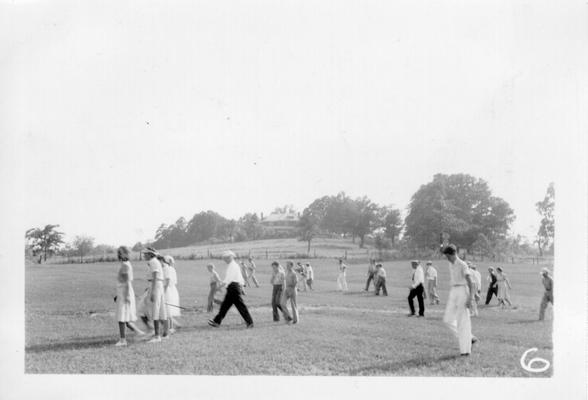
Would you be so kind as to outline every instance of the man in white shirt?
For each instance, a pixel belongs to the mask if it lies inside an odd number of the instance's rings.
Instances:
[[[382,264],[378,263],[376,266],[375,275],[377,279],[375,279],[375,295],[378,296],[380,292],[380,290],[382,290],[383,296],[388,296],[386,285],[386,272],[383,268]]]
[[[218,313],[214,318],[208,321],[208,324],[213,327],[219,327],[231,306],[234,305],[244,320],[248,328],[253,328],[253,321],[249,312],[242,298],[244,281],[240,266],[235,261],[235,254],[231,251],[226,251],[221,255],[227,266],[226,273],[221,285],[226,286],[226,294]]]
[[[427,284],[427,288],[428,296],[430,300],[430,305],[439,304],[439,297],[437,293],[437,271],[433,266],[431,261],[426,262],[426,267],[425,277]]]
[[[450,283],[451,287],[443,321],[456,336],[459,342],[460,354],[463,356],[469,356],[471,352],[472,344],[479,340],[471,334],[471,322],[470,315],[468,311],[473,301],[475,286],[469,269],[466,263],[457,256],[457,249],[455,245],[451,244],[441,249],[443,253],[449,261]]]
[[[415,316],[415,310],[413,302],[414,297],[417,297],[419,308],[419,312],[418,317],[424,317],[425,308],[423,295],[424,291],[424,274],[423,269],[418,260],[412,260],[411,263],[413,270],[412,279],[412,283],[410,287],[409,285],[410,293],[409,291],[408,301],[410,309],[410,314],[407,316]]]
[[[314,281],[314,274],[313,269],[310,263],[306,263],[307,277],[307,284],[308,288],[312,291],[313,290],[312,286]]]

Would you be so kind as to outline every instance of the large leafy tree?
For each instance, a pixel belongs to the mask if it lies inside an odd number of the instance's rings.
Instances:
[[[364,197],[355,199],[351,204],[351,207],[346,211],[349,213],[347,216],[351,222],[351,232],[354,237],[358,237],[360,240],[359,248],[363,248],[364,244],[365,236],[383,225],[383,222],[381,218],[382,212],[380,207],[365,196]]]
[[[94,238],[87,236],[76,236],[72,244],[72,247],[76,253],[80,258],[80,262],[83,262],[83,257],[89,254],[92,250],[94,246]]]
[[[54,254],[64,242],[63,237],[64,233],[56,230],[60,225],[53,225],[49,224],[42,228],[32,228],[26,231],[25,236],[29,247],[32,251],[34,256],[41,254],[42,256],[39,260],[39,264],[41,260],[46,261],[48,257]]]
[[[470,248],[482,233],[492,243],[505,237],[511,224],[515,217],[513,211],[506,201],[498,197],[493,196],[486,181],[466,174],[457,174],[451,175],[437,174],[430,183],[421,186],[411,199],[408,210],[408,214],[405,220],[406,234],[413,244],[425,248],[434,248],[438,246],[440,237],[448,238],[453,242],[464,248]]]
[[[402,230],[402,225],[403,223],[401,215],[400,210],[390,207],[386,207],[382,209],[382,224],[385,231],[385,236],[390,239],[392,245],[394,245]]]
[[[315,200],[307,207],[303,211],[299,221],[299,231],[301,239],[306,241],[308,245],[307,248],[307,252],[310,253],[311,243],[314,238],[321,232],[322,224],[328,208],[331,202],[331,198],[328,196],[324,196]]]
[[[546,195],[542,201],[536,203],[536,208],[541,217],[540,226],[537,233],[536,242],[537,243],[540,255],[542,256],[545,248],[554,242],[555,224],[554,218],[555,202],[555,195],[554,184],[550,183],[547,189]]]
[[[228,222],[226,218],[213,211],[210,210],[205,212],[201,212],[195,215],[190,221],[187,226],[187,235],[191,243],[196,243],[208,240],[214,237],[226,239],[231,236],[226,224]]]

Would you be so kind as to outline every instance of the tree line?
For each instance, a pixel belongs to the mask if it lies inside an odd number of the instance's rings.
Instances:
[[[391,206],[380,205],[365,197],[352,198],[342,192],[317,198],[301,212],[295,229],[279,232],[262,225],[262,218],[255,213],[247,213],[238,219],[229,219],[211,210],[197,213],[189,221],[181,217],[170,225],[162,224],[157,228],[153,241],[146,243],[136,243],[132,250],[139,251],[148,245],[159,249],[182,247],[204,242],[234,242],[283,237],[296,237],[307,242],[309,254],[313,239],[323,236],[349,237],[361,247],[365,246],[367,237],[377,249],[407,248],[416,253],[424,251],[435,251],[441,243],[452,242],[471,253],[490,258],[498,254],[516,254],[533,251],[521,235],[511,235],[508,230],[515,219],[514,212],[505,200],[493,195],[486,181],[466,174],[436,174],[431,182],[421,186],[412,196],[403,219],[401,210]],[[55,254],[84,257],[89,254],[114,254],[114,247],[107,245],[94,246],[93,239],[86,236],[78,236],[70,243],[64,243],[62,232],[57,231],[58,225],[48,225],[43,228],[33,228],[26,231],[27,251],[38,257],[40,262]],[[545,198],[534,205],[542,220],[534,241],[540,256],[546,251],[552,251],[554,243],[554,220],[555,194],[553,182],[548,186]],[[278,213],[296,213],[291,205],[274,209]]]

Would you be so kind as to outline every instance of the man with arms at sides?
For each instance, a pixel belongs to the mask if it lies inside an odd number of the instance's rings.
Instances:
[[[376,267],[375,259],[371,258],[370,261],[368,268],[367,276],[368,276],[366,284],[364,291],[368,291],[369,289],[370,282],[372,282],[373,281],[375,289],[377,285],[375,281]]]
[[[220,307],[218,314],[212,319],[208,321],[208,324],[213,327],[219,327],[231,306],[235,305],[242,318],[243,318],[248,328],[253,328],[253,321],[248,309],[244,302],[242,297],[243,291],[244,280],[240,267],[235,260],[235,254],[230,250],[223,252],[222,257],[227,266],[224,280],[221,285],[226,286],[226,292],[225,297]]]
[[[461,356],[469,356],[471,352],[472,344],[479,340],[471,334],[471,320],[468,310],[472,305],[475,287],[470,270],[465,262],[460,259],[457,255],[457,249],[455,245],[450,244],[442,249],[442,253],[447,257],[450,275],[450,283],[451,287],[443,321],[458,339]]]
[[[412,279],[412,283],[410,287],[409,285],[410,293],[409,291],[408,301],[410,309],[410,314],[407,316],[415,316],[415,310],[413,302],[414,297],[417,297],[419,308],[419,312],[418,317],[424,317],[425,308],[424,303],[424,274],[423,269],[418,260],[412,260],[411,263],[413,270]]]
[[[540,306],[539,321],[544,320],[545,311],[547,307],[548,303],[551,303],[553,307],[553,279],[550,275],[548,268],[543,268],[541,272],[542,280],[545,290]]]
[[[437,284],[438,286],[437,277],[437,270],[433,266],[431,261],[427,261],[426,266],[425,279],[426,277],[428,295],[430,300],[430,305],[439,304],[439,297],[437,293]]]

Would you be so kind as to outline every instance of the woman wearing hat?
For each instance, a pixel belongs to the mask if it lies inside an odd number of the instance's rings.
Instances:
[[[180,326],[173,318],[181,316],[179,294],[177,288],[177,274],[174,266],[175,262],[173,256],[167,255],[163,257],[162,267],[163,265],[164,284],[165,302],[167,306],[169,332],[171,333],[175,332],[174,326]]]
[[[164,281],[162,265],[158,259],[160,255],[157,251],[151,248],[147,248],[144,252],[148,265],[151,277],[151,285],[149,295],[148,297],[151,304],[151,315],[153,319],[154,333],[154,337],[148,343],[154,343],[161,342],[162,338],[161,331],[160,331],[163,326],[163,336],[168,337],[167,308],[165,304]]]
[[[133,322],[137,319],[136,312],[134,291],[132,286],[133,276],[133,271],[132,266],[129,260],[130,251],[127,247],[123,246],[118,248],[118,258],[121,263],[118,271],[117,280],[118,282],[115,301],[117,306],[116,313],[120,334],[120,339],[115,346],[127,346],[126,335],[126,327],[142,336],[145,333],[135,326]]]

